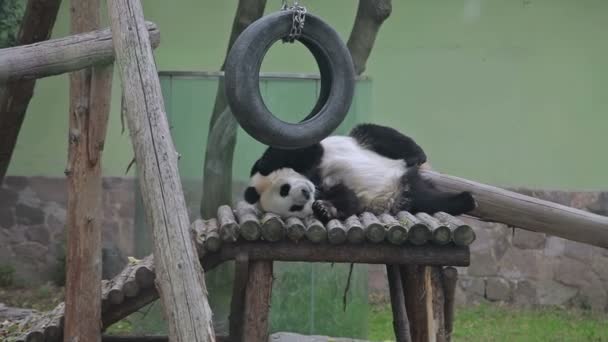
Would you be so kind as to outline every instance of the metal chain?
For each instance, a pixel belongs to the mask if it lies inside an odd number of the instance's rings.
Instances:
[[[300,5],[298,1],[294,1],[293,5],[289,6],[287,5],[287,1],[283,0],[281,8],[282,11],[288,10],[293,12],[293,17],[292,26],[288,35],[289,36],[282,38],[283,42],[287,42],[292,43],[300,37],[304,25],[306,13],[307,11],[305,7]]]

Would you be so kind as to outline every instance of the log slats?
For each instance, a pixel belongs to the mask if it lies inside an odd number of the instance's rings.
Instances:
[[[198,219],[192,222],[191,232],[205,271],[211,269],[222,262],[233,259],[240,253],[246,253],[250,260],[260,260],[330,262],[344,262],[402,264],[412,264],[466,266],[469,261],[468,245],[474,241],[475,235],[471,227],[449,214],[437,213],[432,216],[424,214],[413,215],[404,211],[395,216],[384,214],[377,216],[370,213],[364,213],[358,217],[354,215],[343,221],[333,219],[325,226],[319,221],[311,218],[303,220],[293,217],[285,220],[271,213],[258,213],[255,207],[240,202],[235,211],[226,206],[218,210],[218,218],[206,220]],[[133,261],[111,281],[102,281],[102,309],[105,323],[107,314],[116,311],[124,312],[124,316],[149,302],[157,295],[154,289],[155,273],[153,259],[151,255],[141,260]],[[51,312],[45,314],[29,326],[35,327],[23,337],[35,341],[43,333],[44,341],[58,341],[63,327],[63,303]],[[452,331],[453,317],[453,295],[456,275],[454,267],[444,268],[441,276],[445,298],[446,316],[444,322],[440,319],[436,330],[444,331],[448,340]],[[443,245],[437,245],[432,233],[440,226],[448,227],[451,239]],[[143,298],[142,304],[127,310],[122,308]],[[221,237],[222,232],[231,236],[227,239]],[[235,230],[239,234],[231,235]],[[223,244],[227,241],[236,242]]]
[[[441,222],[435,218],[425,213],[419,213],[415,215],[418,219],[431,229],[432,242],[439,245],[444,245],[448,243],[452,240],[452,232],[449,227]]]

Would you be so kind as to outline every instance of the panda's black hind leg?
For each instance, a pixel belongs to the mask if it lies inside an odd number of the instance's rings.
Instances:
[[[360,124],[353,128],[350,135],[362,146],[390,159],[401,159],[405,160],[408,167],[420,165],[427,161],[426,155],[422,148],[411,138],[392,128],[375,124],[368,123],[364,124]]]
[[[440,191],[428,180],[423,179],[419,174],[417,169],[411,169],[406,175],[406,181],[409,187],[408,195],[410,202],[410,210],[412,213],[423,212],[431,214],[441,211],[456,216],[470,212],[476,207],[476,203],[471,193],[467,192],[453,193]]]

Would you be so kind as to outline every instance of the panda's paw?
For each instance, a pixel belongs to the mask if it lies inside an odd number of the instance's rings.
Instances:
[[[332,219],[336,217],[336,210],[332,204],[326,201],[318,200],[312,203],[312,207],[314,215],[316,218],[325,224]]]

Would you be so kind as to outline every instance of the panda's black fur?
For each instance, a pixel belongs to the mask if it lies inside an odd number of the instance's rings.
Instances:
[[[289,211],[293,213],[304,210],[306,200],[312,201],[310,207],[317,218],[325,222],[333,218],[343,219],[363,211],[395,213],[404,210],[414,213],[423,212],[430,214],[441,211],[457,216],[475,209],[475,202],[470,192],[450,193],[440,191],[428,180],[421,177],[419,167],[427,162],[426,154],[414,140],[392,128],[373,124],[360,124],[353,129],[348,136],[331,136],[318,143],[308,147],[292,150],[285,150],[269,147],[251,168],[252,183],[245,191],[245,200],[252,204],[257,203],[262,195],[258,183],[281,170],[291,169],[311,182],[315,187],[314,196],[308,196],[306,186],[299,186],[296,194],[299,199],[299,204],[291,205]],[[291,177],[283,179],[278,196],[285,198],[292,195]]]

